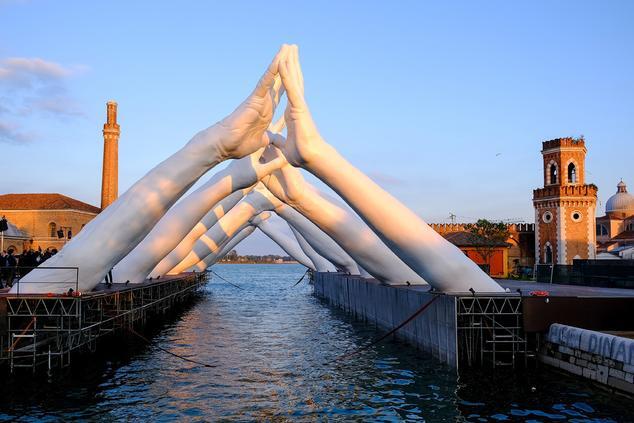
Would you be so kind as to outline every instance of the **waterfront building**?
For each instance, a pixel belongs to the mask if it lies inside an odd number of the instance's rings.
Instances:
[[[535,259],[537,264],[549,264],[570,265],[576,259],[594,259],[596,255],[596,222],[595,214],[598,188],[593,184],[585,184],[585,157],[587,152],[583,138],[559,138],[543,142],[543,173],[544,187],[533,190],[533,202],[535,213]]]
[[[605,215],[597,218],[596,228],[597,244],[599,253],[607,253],[616,258],[628,258],[632,254],[630,250],[634,247],[634,196],[628,193],[626,183],[622,179],[617,185],[617,192],[608,199],[605,208]]]
[[[58,193],[30,193],[18,194],[12,193],[0,195],[0,216],[5,215],[11,227],[16,228],[20,236],[14,239],[13,245],[17,248],[17,252],[21,253],[23,249],[52,248],[60,249],[102,210],[118,198],[118,143],[120,132],[120,128],[117,122],[117,103],[113,101],[107,101],[107,117],[103,129],[103,141],[104,145],[102,177],[101,208]]]
[[[481,247],[470,233],[464,223],[439,224],[433,223],[429,225],[447,240],[455,245],[478,265],[488,265],[491,276],[502,278],[508,277],[510,273],[521,272],[521,268],[532,268],[534,264],[534,255],[535,225],[526,223],[514,224],[507,224],[509,236],[505,242],[495,246],[492,250],[491,256],[486,260],[479,251]]]
[[[35,194],[8,194],[0,195],[0,216],[4,215],[10,224],[16,227],[20,232],[28,237],[29,243],[20,246],[19,253],[31,246],[34,250],[39,247],[43,250],[50,247],[59,250],[91,220],[100,212],[99,208],[75,199],[56,193],[37,193]]]

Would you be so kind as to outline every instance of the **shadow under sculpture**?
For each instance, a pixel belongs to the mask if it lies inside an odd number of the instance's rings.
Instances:
[[[291,257],[299,263],[312,270],[316,270],[315,266],[308,256],[303,251],[296,241],[275,228],[270,221],[262,220],[257,221],[252,222],[257,228],[274,242]]]
[[[241,242],[253,233],[256,229],[254,225],[249,225],[233,236],[233,237],[229,242],[216,253],[213,253],[209,255],[195,265],[186,270],[191,271],[202,272],[207,270],[212,265],[223,258]]]
[[[262,163],[260,159],[264,148],[238,160],[233,161],[228,167],[216,173],[202,186],[184,198],[167,211],[146,237],[122,260],[115,267],[113,271],[113,279],[117,282],[141,283],[145,280],[156,265],[176,247],[213,207],[217,203],[234,192],[239,192],[252,186],[261,178],[280,166],[283,162],[283,158],[278,158],[274,160]]]
[[[315,264],[316,271],[321,272],[338,272],[337,268],[329,261],[320,255],[306,240],[299,231],[294,228],[295,227],[289,225],[290,228],[298,243],[300,247],[304,252],[311,260]]]
[[[419,217],[351,164],[321,137],[305,100],[303,90],[304,81],[295,46],[291,46],[295,53],[286,55],[280,60],[279,69],[288,100],[285,116],[287,131],[287,140],[280,136],[273,138],[274,144],[280,148],[291,165],[301,167],[313,174],[335,191],[366,223],[397,256],[438,291],[449,292],[468,292],[470,288],[477,292],[504,292],[503,288],[487,275],[457,248],[436,232]],[[290,191],[289,196],[301,196],[300,192]]]
[[[240,242],[254,231],[251,230],[248,234],[244,235],[249,228],[258,228],[288,254],[293,259],[311,269],[315,270],[313,264],[294,241],[271,226],[267,219],[272,214],[269,212],[264,212],[249,221],[249,226],[243,229],[231,238],[228,243],[218,251],[210,254],[204,259],[188,270],[202,271],[220,260]],[[262,230],[263,226],[266,230],[266,232]]]
[[[143,239],[166,212],[202,175],[224,160],[244,157],[267,145],[269,141],[266,131],[271,122],[275,108],[279,100],[279,90],[278,63],[287,51],[289,46],[283,46],[270,65],[249,97],[233,112],[223,120],[197,134],[182,148],[150,171],[94,219],[56,255],[46,261],[45,269],[35,269],[25,276],[12,288],[11,292],[32,293],[62,293],[77,288],[81,291],[91,290],[104,279],[105,275]],[[78,279],[75,269],[50,269],[50,267],[78,267]]]
[[[267,191],[261,184],[259,184],[226,214],[208,231],[195,243],[191,251],[182,262],[168,272],[168,274],[172,275],[180,273],[193,266],[210,254],[220,250],[221,245],[246,226],[250,219],[263,212],[273,210],[274,206],[272,201],[276,200],[274,196]]]
[[[223,257],[227,248],[236,245],[248,236],[252,234],[256,227],[254,223],[257,221],[263,221],[269,219],[271,215],[269,211],[265,211],[249,219],[250,220],[231,236],[225,237],[220,241],[218,243],[218,248],[213,250],[213,251],[197,263],[185,270],[186,272],[193,271],[202,271],[208,268],[218,260]]]
[[[183,240],[180,241],[176,248],[175,248],[157,264],[148,276],[154,278],[164,275],[181,262],[191,251],[195,243],[209,230],[232,208],[246,195],[251,191],[252,187],[234,192],[218,203],[205,215],[201,221],[196,224]]]

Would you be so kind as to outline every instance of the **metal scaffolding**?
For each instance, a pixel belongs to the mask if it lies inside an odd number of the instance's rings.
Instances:
[[[506,295],[498,296],[484,296],[456,297],[458,347],[460,360],[471,366],[477,365],[508,366],[516,367],[520,364],[526,365],[529,354],[527,340],[523,328],[522,296]]]
[[[136,324],[144,324],[149,317],[164,314],[202,288],[207,283],[207,273],[181,275],[148,282],[136,285],[114,284],[110,287],[78,296],[45,294],[5,294],[0,297],[0,326],[1,345],[0,362],[6,362],[11,372],[18,368],[30,368],[34,373],[37,367],[45,365],[50,369],[54,367],[67,367],[71,360],[71,353],[81,350],[95,351],[97,340],[102,336],[130,328]]]

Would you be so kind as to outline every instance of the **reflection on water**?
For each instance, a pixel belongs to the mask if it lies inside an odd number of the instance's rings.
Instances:
[[[304,270],[299,265],[221,265],[214,268],[217,273],[245,288],[239,290],[216,278],[207,287],[206,294],[187,311],[161,327],[146,333],[153,343],[149,345],[132,336],[111,341],[96,355],[75,362],[72,370],[56,374],[51,379],[32,382],[8,380],[0,388],[0,421],[17,420],[159,421],[264,420],[312,421],[316,420],[445,421],[560,421],[583,422],[633,421],[634,401],[608,395],[577,380],[546,371],[530,377],[498,373],[494,376],[475,373],[458,377],[442,364],[398,342],[385,343],[337,365],[324,365],[340,354],[364,344],[377,335],[375,326],[354,320],[348,315],[329,306],[313,296],[311,287],[304,283],[291,289]],[[156,346],[218,366],[214,368],[200,367],[161,352]]]

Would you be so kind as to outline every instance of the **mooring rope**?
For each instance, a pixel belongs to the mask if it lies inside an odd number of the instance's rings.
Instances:
[[[384,340],[406,325],[414,319],[425,311],[431,304],[439,298],[439,295],[435,295],[433,298],[422,306],[408,318],[400,324],[391,330],[387,333],[383,335],[366,345],[356,349],[349,353],[343,354],[328,362],[325,364],[330,364],[347,359],[360,353],[368,349]]]
[[[202,366],[209,368],[215,368],[219,366],[213,365],[194,360],[180,355],[172,352],[157,345],[153,345],[158,349],[166,353],[183,360],[189,362]],[[151,341],[131,328],[128,328],[130,332],[144,341],[150,345]]]
[[[213,274],[225,282],[233,286],[238,289],[243,290],[245,289],[234,283],[233,283],[221,276],[211,269],[208,270]]]
[[[295,287],[296,286],[301,282],[310,271],[310,269],[307,269],[306,271],[296,283],[291,286],[291,288]]]

